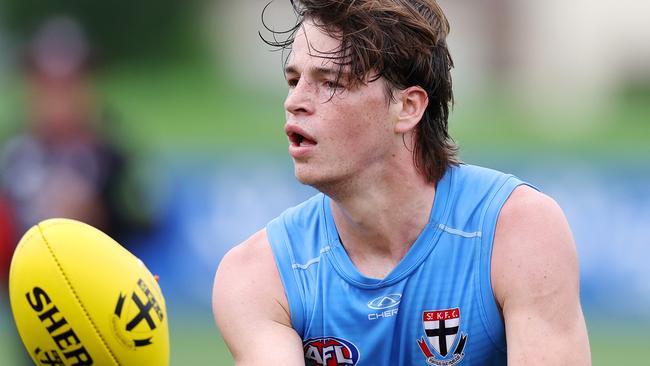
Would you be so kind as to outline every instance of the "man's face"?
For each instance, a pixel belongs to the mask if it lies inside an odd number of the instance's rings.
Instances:
[[[302,183],[311,185],[321,190],[330,190],[355,178],[372,179],[373,175],[381,174],[391,156],[398,137],[393,128],[396,117],[395,106],[386,95],[386,84],[383,78],[364,84],[351,87],[345,76],[345,69],[342,77],[337,82],[338,64],[327,57],[333,56],[330,52],[339,49],[340,41],[325,34],[306,19],[296,35],[285,72],[289,90],[285,103],[286,117],[285,129],[289,139],[289,152],[294,161],[295,175]]]

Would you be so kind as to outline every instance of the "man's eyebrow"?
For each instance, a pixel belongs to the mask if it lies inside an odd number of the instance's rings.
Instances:
[[[331,68],[323,67],[311,67],[306,71],[308,72],[312,75],[338,75],[339,71],[335,69]],[[290,65],[286,67],[285,68],[285,74],[301,74],[295,66]]]
[[[286,66],[284,72],[286,74],[298,74],[298,73],[297,69],[293,66]]]

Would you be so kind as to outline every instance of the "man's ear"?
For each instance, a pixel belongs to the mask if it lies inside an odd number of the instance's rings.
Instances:
[[[413,86],[400,91],[399,91],[397,96],[400,100],[401,109],[398,111],[397,122],[395,125],[395,132],[403,134],[414,130],[417,125],[420,121],[428,105],[428,96],[425,90],[418,86]]]

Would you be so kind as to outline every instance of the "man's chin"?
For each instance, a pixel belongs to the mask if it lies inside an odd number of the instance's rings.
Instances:
[[[297,169],[293,172],[297,180],[302,184],[312,186],[317,185],[320,179],[313,174],[312,172],[308,173]]]
[[[337,180],[333,179],[322,174],[300,174],[296,171],[295,175],[298,181],[302,184],[310,186],[315,189],[331,197],[337,196],[346,186],[341,180]]]
[[[297,180],[302,184],[307,185],[319,190],[325,185],[327,181],[326,177],[321,173],[323,172],[314,171],[310,169],[302,169],[295,167],[294,174]]]

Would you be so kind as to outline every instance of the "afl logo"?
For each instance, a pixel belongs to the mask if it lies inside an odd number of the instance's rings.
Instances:
[[[305,366],[340,366],[357,365],[360,358],[360,353],[356,346],[352,343],[343,339],[332,337],[327,337],[323,338],[317,338],[306,340],[303,347],[305,356]]]
[[[374,299],[367,304],[368,307],[375,310],[381,310],[391,308],[400,305],[402,294],[387,294],[389,295],[384,295]]]

